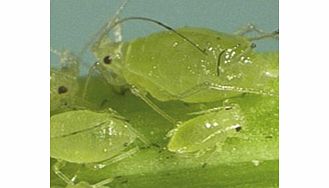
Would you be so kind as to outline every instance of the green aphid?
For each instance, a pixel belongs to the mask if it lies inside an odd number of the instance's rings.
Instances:
[[[50,142],[51,144],[50,151],[51,157],[56,159],[60,162],[54,165],[54,172],[61,178],[69,184],[72,184],[71,180],[59,170],[66,164],[63,163],[68,162],[82,164],[96,168],[101,168],[114,163],[132,155],[139,151],[138,145],[133,144],[138,139],[144,144],[148,145],[149,143],[147,139],[137,131],[122,117],[117,114],[112,110],[108,112],[95,112],[88,110],[78,110],[74,111],[68,111],[51,116],[50,123],[51,138]]]
[[[176,122],[172,118],[160,109],[148,98],[147,94],[160,101],[179,100],[188,103],[196,103],[217,101],[232,97],[246,93],[250,93],[262,95],[277,95],[270,85],[271,77],[264,77],[264,73],[267,71],[262,62],[253,61],[255,54],[253,51],[255,44],[248,38],[242,35],[229,34],[215,31],[209,29],[189,27],[174,29],[153,19],[141,17],[129,17],[118,21],[113,21],[109,26],[103,30],[96,41],[91,48],[98,61],[91,69],[99,71],[111,85],[115,85],[128,86],[134,94],[140,97],[155,110],[171,122]],[[107,35],[108,32],[119,27],[121,23],[129,20],[140,20],[152,22],[166,28],[169,31],[158,32],[145,37],[128,42],[112,42]],[[272,33],[264,37],[275,36],[279,33]]]
[[[213,149],[217,146],[221,146],[225,141],[229,137],[240,137],[241,135],[240,131],[245,128],[245,124],[244,116],[237,105],[232,106],[228,106],[214,112],[205,113],[180,124],[178,127],[171,132],[171,137],[170,141],[168,145],[168,150],[176,153],[185,154],[201,152],[204,153],[205,151]]]
[[[77,93],[79,89],[78,81],[79,71],[79,59],[73,54],[68,51],[61,52],[51,49],[52,52],[59,56],[60,60],[60,68],[51,68],[50,71],[50,110],[51,114],[55,114],[69,109],[75,104],[75,100]]]

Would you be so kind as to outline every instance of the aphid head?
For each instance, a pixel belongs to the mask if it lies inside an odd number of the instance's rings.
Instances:
[[[50,92],[51,108],[51,112],[54,112],[62,109],[67,108],[72,104],[72,101],[77,93],[79,88],[77,80],[77,78],[73,76],[69,75],[64,71],[60,70],[51,69],[50,80]]]
[[[110,84],[115,85],[122,85],[126,84],[122,76],[122,65],[123,61],[124,43],[117,42],[115,43],[111,42],[109,38],[106,36],[102,40],[98,42],[92,47],[92,51],[96,57],[97,58],[97,62],[95,65],[96,69],[101,73]]]

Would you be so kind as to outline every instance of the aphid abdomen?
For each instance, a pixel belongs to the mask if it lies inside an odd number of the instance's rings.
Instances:
[[[168,149],[173,152],[183,153],[196,152],[200,150],[206,150],[215,146],[218,144],[225,142],[226,138],[236,136],[240,130],[245,124],[243,115],[236,105],[234,108],[223,110],[217,112],[213,112],[198,116],[185,122],[178,126],[177,130],[174,133],[168,145]]]
[[[168,31],[153,34],[147,37],[138,39],[134,41],[129,45],[125,60],[124,69],[124,74],[127,82],[133,85],[137,85],[145,90],[159,100],[164,101],[178,99],[187,102],[195,103],[215,101],[241,94],[244,91],[236,90],[224,90],[220,91],[209,88],[209,84],[225,86],[229,86],[235,88],[251,88],[255,90],[260,88],[250,74],[255,68],[245,63],[248,59],[251,42],[242,37],[220,33],[205,29],[195,28],[185,28],[176,30],[189,39],[205,51],[201,51],[172,32]],[[189,95],[183,96],[193,89],[196,91]],[[241,57],[245,58],[243,62],[239,62]],[[217,74],[220,67],[220,75]],[[219,55],[224,51],[223,56]]]
[[[89,163],[100,162],[106,160],[122,153],[127,147],[130,144],[137,138],[136,134],[128,127],[129,125],[124,121],[112,117],[107,113],[98,113],[87,110],[80,110],[78,111],[70,111],[55,115],[51,117],[51,157],[75,163]]]

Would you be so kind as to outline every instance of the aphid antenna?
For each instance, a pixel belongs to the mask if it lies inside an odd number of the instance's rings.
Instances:
[[[274,31],[269,33],[265,33],[265,32],[258,36],[254,37],[249,37],[248,39],[252,41],[260,40],[268,38],[272,38],[278,40],[279,38],[279,29],[278,29]]]
[[[257,28],[254,24],[250,23],[241,28],[236,32],[234,33],[237,35],[242,35],[242,36],[252,32],[256,32],[258,35],[259,36],[252,37],[248,37],[248,39],[252,41],[259,40],[267,38],[271,38],[278,39],[279,35],[279,29],[278,29],[274,31],[269,33],[267,32],[265,32],[261,29]]]
[[[199,51],[203,54],[205,55],[209,55],[206,53],[206,49],[202,49],[201,47],[191,40],[182,34],[178,32],[173,28],[168,25],[165,24],[157,20],[146,17],[128,17],[121,19],[117,21],[111,26],[108,29],[105,33],[105,34],[109,32],[113,29],[118,25],[124,22],[131,20],[138,20],[150,22],[154,23],[168,30],[173,32],[196,48]]]
[[[218,56],[216,69],[217,71],[217,76],[221,75],[220,74],[220,66],[222,55],[227,51],[225,50],[224,50],[221,52],[220,53]]]

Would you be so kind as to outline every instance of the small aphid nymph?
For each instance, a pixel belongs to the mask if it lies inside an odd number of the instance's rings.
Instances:
[[[116,114],[114,110],[109,110],[109,112],[95,112],[88,110],[76,110],[61,113],[51,116],[50,122],[51,140],[51,146],[50,151],[51,157],[61,161],[88,165],[94,168],[103,168],[118,161],[122,160],[134,154],[139,151],[138,145],[133,145],[138,139],[145,145],[149,144],[148,140],[131,126],[124,118]],[[66,182],[70,181],[68,177],[62,173],[60,169],[64,166],[63,162],[57,162],[53,168],[55,173]]]
[[[244,116],[240,109],[238,105],[234,105],[229,109],[224,110],[224,109],[213,112],[209,112],[203,115],[198,116],[180,124],[173,132],[173,134],[168,145],[168,150],[174,152],[182,154],[191,153],[210,150],[215,147],[224,143],[228,137],[239,137],[240,131],[245,124]]]

